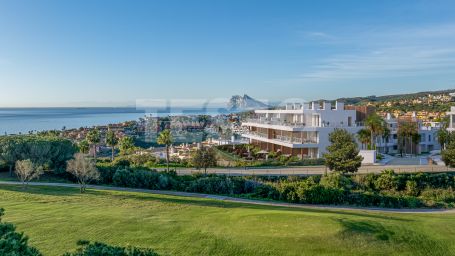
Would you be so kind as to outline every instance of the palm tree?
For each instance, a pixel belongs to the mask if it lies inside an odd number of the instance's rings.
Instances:
[[[357,134],[357,138],[362,145],[362,149],[365,149],[370,141],[371,134],[370,130],[366,129],[360,129]]]
[[[161,145],[165,145],[166,147],[166,154],[167,170],[169,173],[169,153],[170,155],[169,149],[173,142],[173,138],[170,130],[168,129],[163,130],[165,131],[160,132],[160,133],[157,139],[157,143]]]
[[[126,155],[131,154],[131,153],[135,148],[135,143],[133,138],[128,136],[125,136],[121,138],[118,143],[121,156],[122,155]]]
[[[375,113],[373,114],[368,116],[365,121],[365,124],[367,128],[370,132],[370,145],[371,149],[375,149],[376,148],[376,144],[375,142],[376,136],[381,135],[383,131],[385,125],[384,124],[384,120],[380,116]]]
[[[82,140],[82,141],[78,143],[78,148],[80,153],[87,154],[89,152],[90,146],[87,140]]]
[[[99,132],[97,128],[90,130],[87,134],[86,138],[89,143],[93,148],[94,159],[96,160],[96,148],[97,144],[101,141],[101,137]]]
[[[387,127],[387,122],[383,122],[382,135],[382,140],[386,143],[388,142],[387,138],[389,138],[389,137],[391,133],[391,132],[388,126]],[[386,144],[385,149],[383,153],[388,153],[388,148]]]
[[[449,133],[446,129],[442,128],[438,130],[437,135],[437,139],[441,147],[441,150],[444,150],[446,146],[448,140],[449,134]]]
[[[418,132],[418,126],[416,122],[400,122],[398,128],[397,134],[399,138],[400,143],[399,144],[401,147],[401,156],[403,152],[403,148],[404,148],[406,152],[404,153],[407,153],[407,149],[410,148],[412,155],[412,147],[418,143],[420,139],[420,135]]]
[[[106,145],[107,145],[111,147],[111,161],[115,160],[114,159],[114,155],[115,147],[116,147],[118,143],[118,139],[114,131],[110,130],[109,129],[106,135]]]
[[[441,128],[438,130],[437,135],[437,139],[441,147],[441,150],[444,150],[449,140],[450,134],[447,130],[448,126],[448,119],[441,121]]]

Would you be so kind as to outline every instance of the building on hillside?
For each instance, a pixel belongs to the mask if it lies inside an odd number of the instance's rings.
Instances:
[[[247,128],[242,134],[242,136],[249,139],[250,143],[258,146],[262,149],[268,151],[280,152],[283,154],[297,156],[301,158],[320,158],[329,144],[328,135],[336,128],[342,128],[354,134],[363,128],[357,120],[357,110],[346,110],[343,102],[337,102],[333,105],[329,102],[311,102],[302,104],[298,103],[290,103],[279,109],[267,110],[254,110],[255,118],[249,119],[241,124]]]
[[[394,118],[391,114],[387,114],[385,120],[390,131],[389,136],[378,136],[376,139],[376,145],[378,152],[388,154],[419,154],[431,152],[431,151],[440,149],[440,145],[437,139],[437,133],[441,126],[440,122],[424,122],[418,118],[413,113],[410,117],[408,116],[398,118]],[[417,131],[420,137],[418,143],[414,143],[409,139],[401,141],[400,142],[399,135],[400,126],[406,124],[412,124]]]

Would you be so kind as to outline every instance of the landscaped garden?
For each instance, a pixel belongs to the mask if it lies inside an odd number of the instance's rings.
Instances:
[[[26,191],[20,186],[10,186],[2,185],[0,189],[1,206],[6,210],[5,221],[15,223],[19,230],[30,237],[30,244],[38,249],[45,255],[61,255],[65,252],[75,250],[77,241],[81,239],[121,246],[133,246],[151,248],[161,255],[312,255],[319,254],[354,255],[454,255],[455,214],[407,214],[378,212],[302,209],[240,204],[204,199],[124,192],[87,190],[86,194],[80,194],[78,189],[41,187],[29,187]]]
[[[261,149],[257,146],[250,144],[242,144],[238,145],[225,145],[217,146],[216,148],[219,152],[219,157],[227,162],[232,166],[246,166],[250,167],[273,166],[303,166],[324,165],[324,159],[301,159],[295,156],[286,155],[279,152],[272,152],[274,151],[267,152]]]

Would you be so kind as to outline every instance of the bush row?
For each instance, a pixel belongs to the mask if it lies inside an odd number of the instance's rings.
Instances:
[[[129,167],[119,167],[98,165],[101,175],[100,183],[125,187],[170,190],[214,194],[232,195],[262,199],[269,199],[296,203],[319,204],[342,204],[377,207],[391,207],[395,208],[406,207],[452,207],[455,203],[455,175],[450,173],[430,174],[426,173],[408,174],[396,174],[391,170],[386,170],[379,174],[345,176],[339,173],[333,173],[323,176],[299,177],[294,176],[286,177],[232,177],[220,175],[204,175],[200,174],[179,176],[174,172],[158,172],[154,170]]]

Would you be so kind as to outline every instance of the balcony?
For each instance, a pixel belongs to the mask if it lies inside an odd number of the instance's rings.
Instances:
[[[284,122],[280,120],[276,120],[258,119],[248,119],[244,122],[249,123],[255,123],[259,124],[276,125],[282,126],[297,127],[304,127],[307,125],[304,123],[298,123]]]
[[[283,121],[279,120],[261,119],[248,119],[243,123],[250,123],[261,124],[272,125],[285,126],[294,128],[313,127],[330,127],[337,128],[358,127],[363,127],[364,123],[362,122],[358,122],[352,124],[354,125],[349,126],[345,123],[338,123],[322,122],[320,126],[317,126],[307,125],[304,123],[296,123]]]
[[[294,137],[292,138],[288,136],[284,136],[278,135],[277,134],[275,138],[269,138],[266,134],[254,132],[245,132],[247,133],[243,133],[243,135],[249,135],[262,138],[269,140],[283,142],[293,144],[317,144],[318,142],[318,138],[316,137],[302,138]]]
[[[245,132],[241,134],[248,135],[250,135],[259,137],[264,138],[268,138],[267,134],[255,132],[248,131],[250,132]]]
[[[304,138],[292,137],[277,135],[276,138],[272,138],[274,139],[294,144],[317,144],[318,142],[317,138]]]

